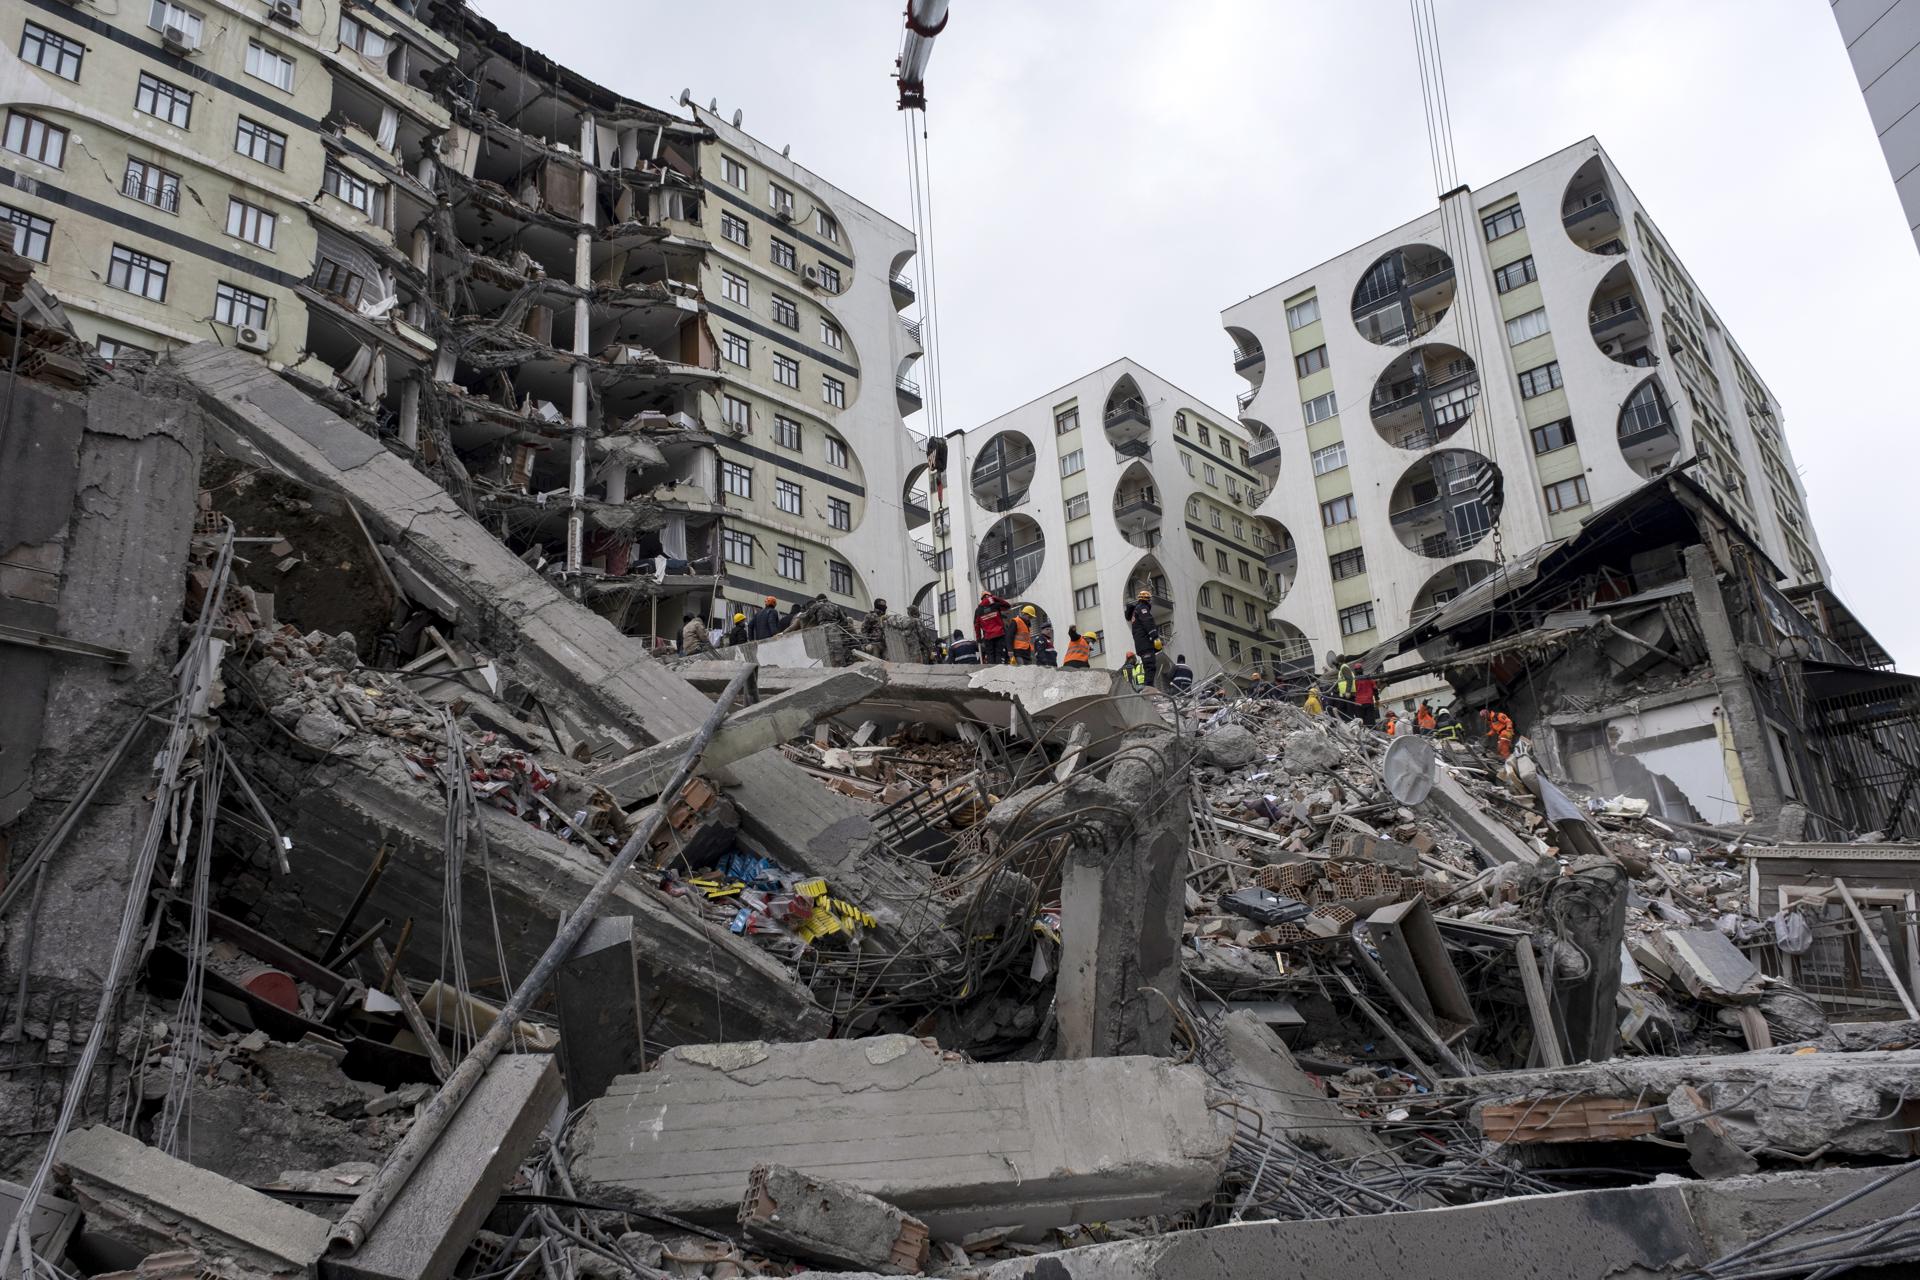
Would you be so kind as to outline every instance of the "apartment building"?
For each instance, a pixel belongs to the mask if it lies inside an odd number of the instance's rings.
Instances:
[[[1266,490],[1254,467],[1250,441],[1229,415],[1213,409],[1131,359],[1120,359],[973,429],[949,434],[943,501],[936,499],[933,522],[937,625],[970,632],[973,607],[983,589],[1037,608],[1055,627],[1057,646],[1064,647],[1069,624],[1100,633],[1109,666],[1132,646],[1123,607],[1147,590],[1169,653],[1184,653],[1197,674],[1304,659],[1303,637],[1291,626],[1268,617],[1292,573],[1291,542],[1276,520],[1259,514]]]
[[[1577,531],[1591,512],[1660,474],[1682,466],[1761,547],[1809,602],[1827,574],[1775,400],[1596,139],[1588,139],[1480,188],[1450,193],[1441,207],[1223,311],[1237,371],[1250,385],[1238,404],[1260,483],[1271,491],[1258,512],[1299,554],[1273,616],[1307,638],[1311,652],[1361,653],[1423,618],[1507,560]]]
[[[1913,236],[1920,244],[1920,113],[1914,109],[1920,106],[1920,0],[1832,0],[1832,10]]]
[[[906,475],[921,453],[902,416],[917,409],[917,329],[907,321],[912,234],[707,111],[687,119],[624,97],[553,62],[453,0],[322,6],[311,0],[152,0],[109,10],[59,0],[23,0],[7,44],[0,167],[15,244],[108,358],[211,339],[253,351],[418,463],[508,542],[632,632],[673,635],[684,611],[706,616],[769,595],[793,603],[824,591],[850,608],[922,589],[931,571],[908,555]]]

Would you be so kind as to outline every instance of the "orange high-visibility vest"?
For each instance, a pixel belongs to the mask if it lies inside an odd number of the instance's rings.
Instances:
[[[1415,713],[1416,728],[1431,730],[1435,725],[1435,718],[1432,712],[1423,707]]]
[[[1086,663],[1090,661],[1090,642],[1084,637],[1075,637],[1069,641],[1065,651],[1064,662],[1070,664],[1075,662]]]
[[[1016,615],[1013,620],[1014,628],[1012,642],[1012,648],[1016,651],[1031,651],[1033,647],[1031,624],[1022,616]]]

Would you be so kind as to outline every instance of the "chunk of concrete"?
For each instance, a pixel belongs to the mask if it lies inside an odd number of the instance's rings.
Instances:
[[[883,1275],[915,1275],[924,1269],[929,1256],[929,1235],[926,1224],[880,1199],[845,1184],[775,1165],[755,1167],[739,1211],[739,1222],[746,1242],[783,1254],[840,1267],[866,1268]]]
[[[1654,936],[1653,944],[1672,972],[1694,997],[1726,1003],[1752,1003],[1758,1000],[1765,986],[1757,966],[1717,929],[1666,930]]]
[[[1030,1239],[1061,1225],[1189,1210],[1213,1194],[1226,1161],[1228,1138],[1207,1109],[1206,1078],[1198,1067],[1142,1057],[1039,1063],[968,1063],[921,1040],[899,1035],[793,1044],[742,1042],[680,1047],[664,1053],[652,1071],[619,1078],[606,1096],[588,1104],[575,1130],[571,1171],[583,1199],[663,1210],[717,1227],[732,1222],[754,1166],[775,1163],[844,1182],[922,1218],[937,1238],[955,1240],[974,1230],[1014,1224]]]
[[[509,1054],[496,1058],[358,1250],[344,1257],[327,1256],[322,1270],[330,1280],[445,1280],[541,1133],[562,1097],[561,1075],[551,1055]]]
[[[635,919],[630,916],[595,919],[555,976],[555,994],[561,1029],[561,1054],[570,1105],[577,1107],[604,1094],[615,1077],[644,1069],[644,1015],[638,968]]]
[[[1337,1162],[1348,1163],[1367,1158],[1385,1167],[1399,1163],[1389,1147],[1366,1125],[1332,1099],[1297,1063],[1276,1033],[1253,1011],[1239,1008],[1221,1020],[1222,1038],[1230,1060],[1230,1078],[1243,1103],[1265,1117],[1266,1132],[1281,1134]]]
[[[329,1222],[187,1163],[103,1125],[69,1134],[60,1148],[59,1163],[93,1230],[109,1233],[120,1242],[148,1254],[184,1248],[229,1259],[246,1270],[269,1276],[312,1276],[326,1246]]]
[[[1433,787],[1429,798],[1441,811],[1453,827],[1492,863],[1516,863],[1531,865],[1539,861],[1539,854],[1487,811],[1468,793],[1445,767],[1436,770]]]
[[[1391,867],[1416,875],[1420,873],[1419,852],[1413,846],[1356,831],[1345,831],[1336,835],[1329,845],[1333,858],[1368,861]]]

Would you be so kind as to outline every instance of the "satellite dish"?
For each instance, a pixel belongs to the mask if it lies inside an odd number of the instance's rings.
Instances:
[[[691,103],[690,88],[683,88],[678,99],[678,104],[684,107]]]
[[[717,97],[710,99],[708,110],[711,112],[717,112]]]
[[[731,122],[734,128],[739,128],[742,123],[744,114],[742,109],[737,109],[733,114]]]
[[[781,153],[783,158],[790,158],[791,145],[787,143],[783,148]]]
[[[1392,797],[1401,804],[1410,806],[1419,804],[1427,797],[1433,786],[1436,754],[1433,740],[1427,736],[1404,734],[1395,736],[1389,743],[1381,764],[1382,779]]]

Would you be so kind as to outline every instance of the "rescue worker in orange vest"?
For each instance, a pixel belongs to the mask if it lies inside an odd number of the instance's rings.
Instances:
[[[1026,605],[1012,618],[1012,654],[1011,665],[1034,665],[1034,621],[1038,615],[1034,606]]]
[[[1383,724],[1383,730],[1386,736],[1393,737],[1397,735],[1398,717],[1397,712],[1389,710],[1386,714]]]
[[[1434,731],[1436,720],[1434,713],[1428,702],[1422,699],[1414,715],[1415,732],[1421,734],[1430,734]]]
[[[1095,633],[1081,634],[1075,626],[1069,626],[1069,641],[1064,653],[1062,667],[1069,669],[1086,669],[1090,668],[1091,642],[1095,638]]]
[[[1498,710],[1482,710],[1481,717],[1485,730],[1485,736],[1494,740],[1498,755],[1503,761],[1509,757],[1512,749],[1515,733],[1513,722],[1507,714]]]

